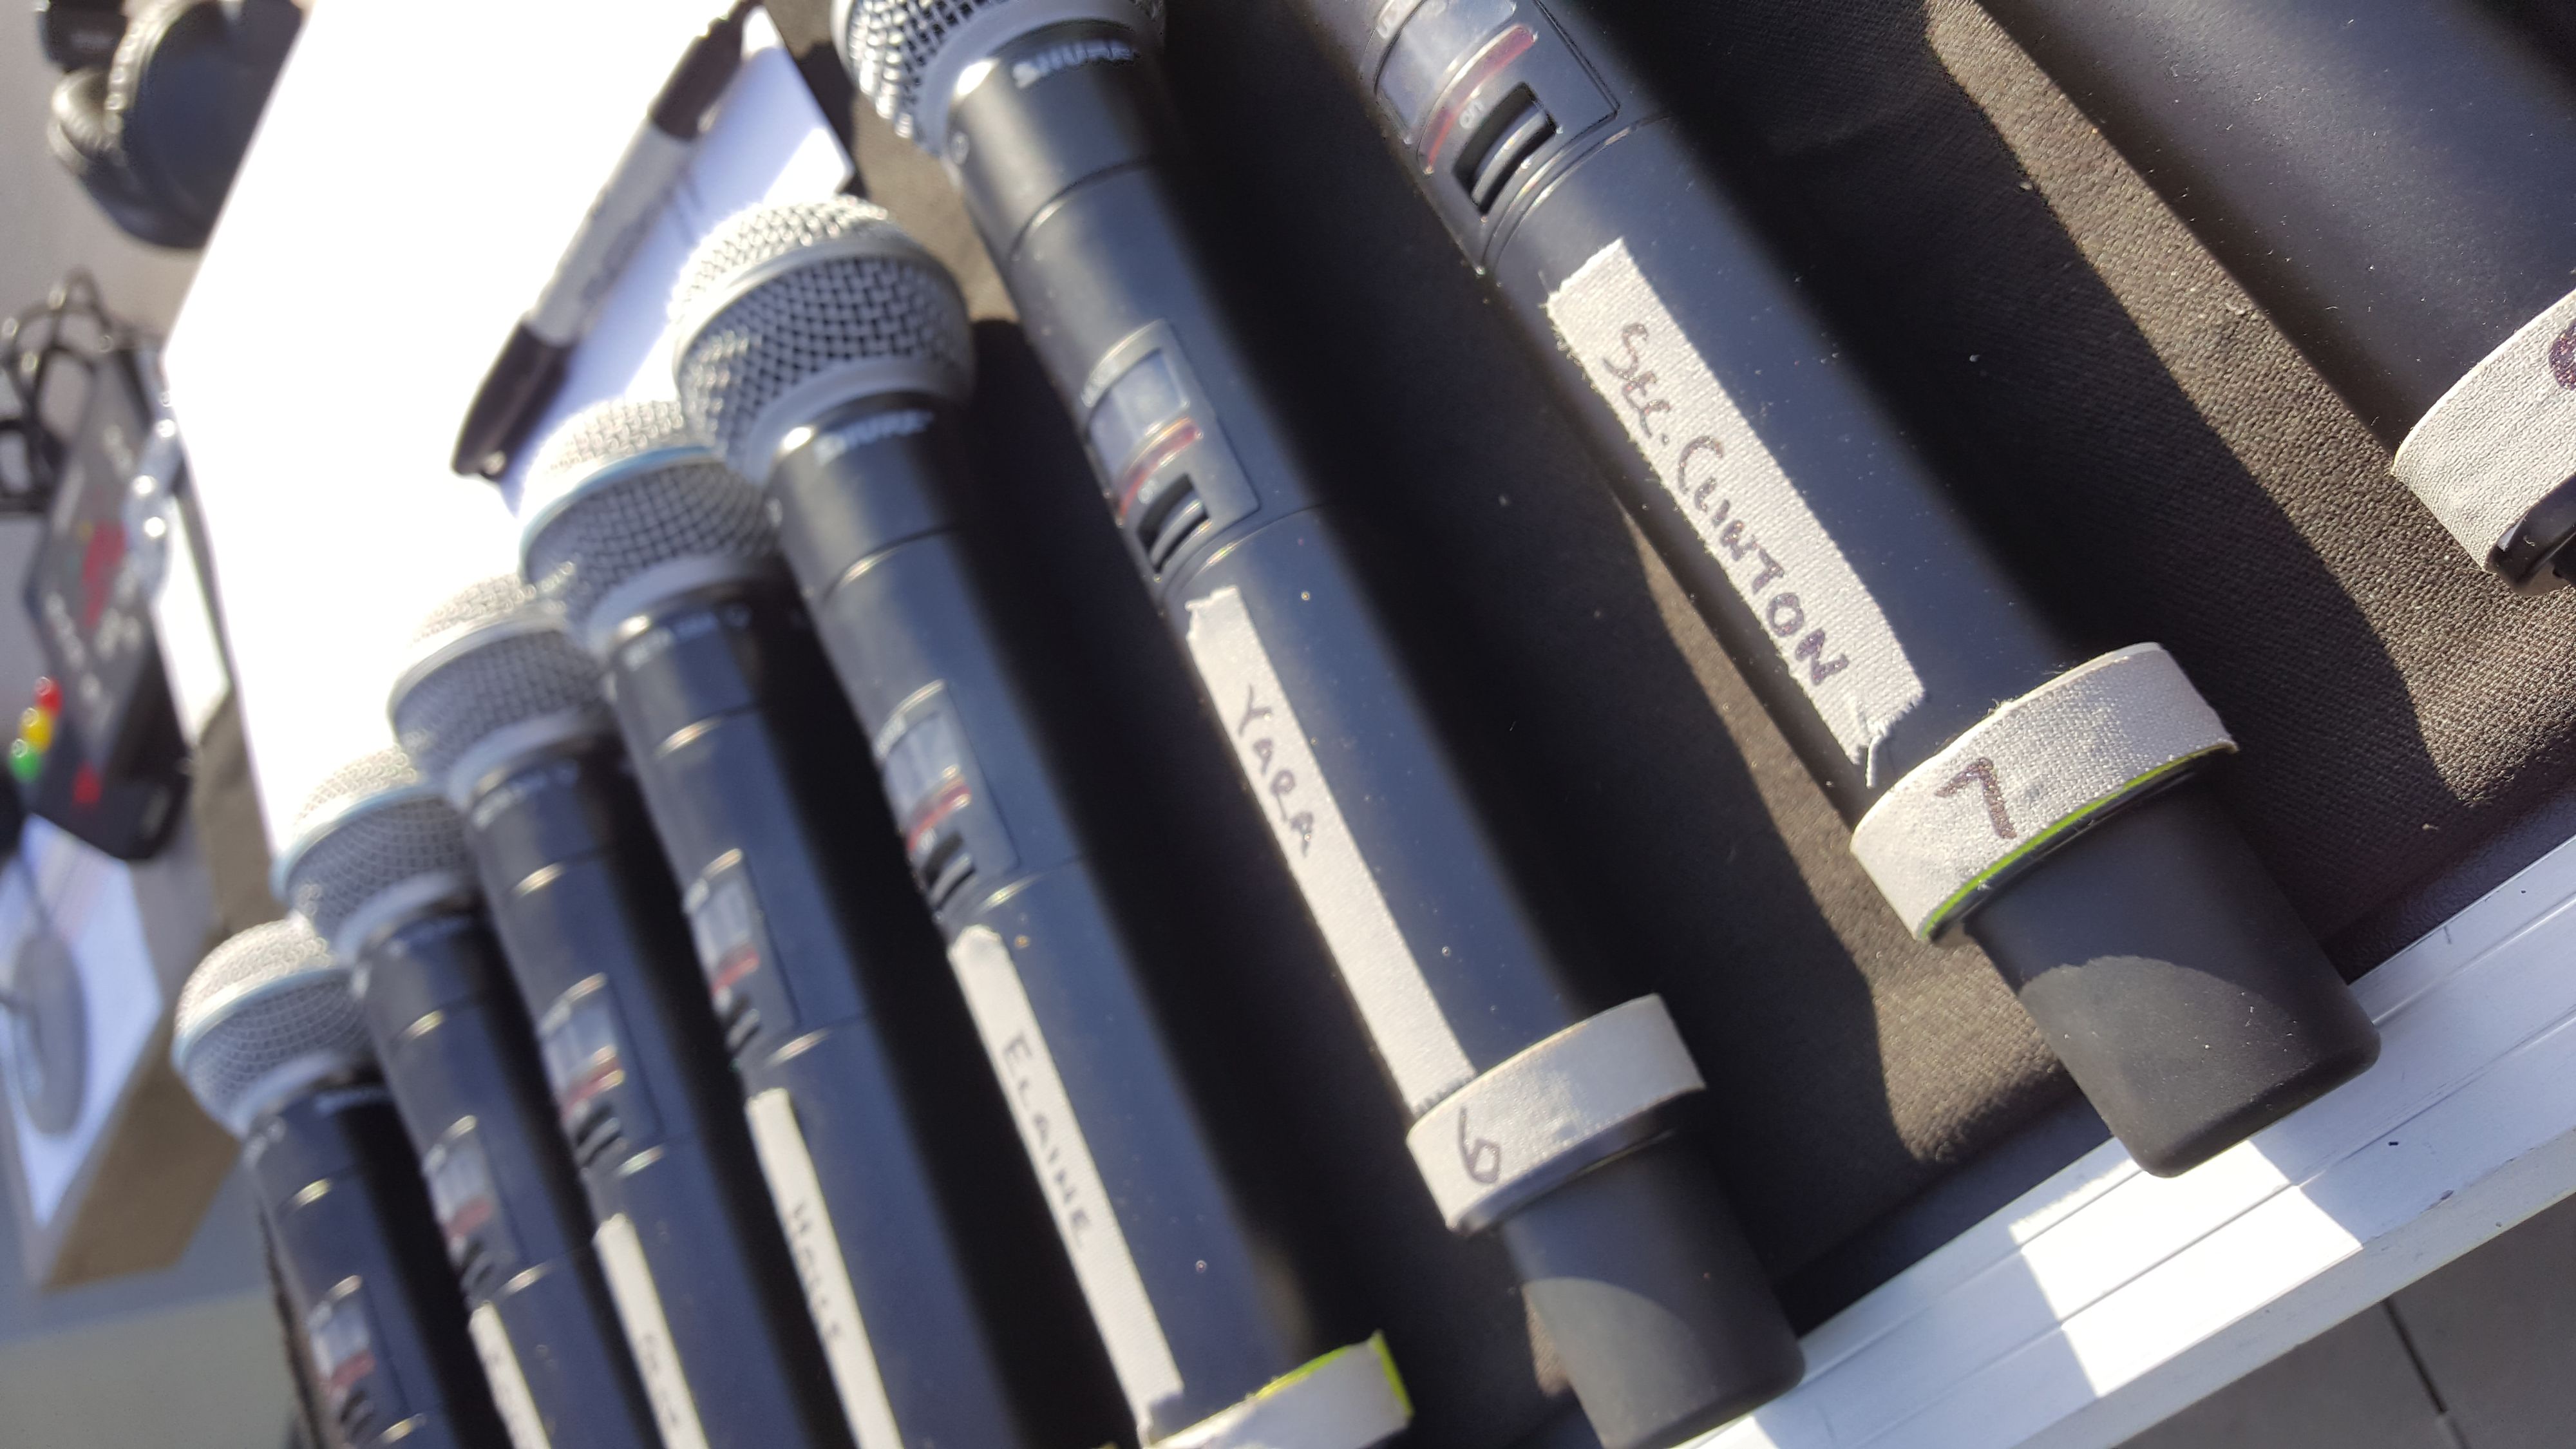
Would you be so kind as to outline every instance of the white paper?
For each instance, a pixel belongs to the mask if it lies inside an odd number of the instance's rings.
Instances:
[[[418,620],[466,583],[516,568],[517,528],[504,490],[447,470],[464,409],[520,314],[534,302],[681,50],[715,13],[701,0],[632,0],[606,24],[596,7],[522,0],[453,0],[432,17],[407,6],[316,6],[278,83],[165,354],[172,400],[190,457],[233,651],[246,734],[273,846],[313,787],[340,764],[391,742],[385,699]],[[592,339],[576,354],[560,411],[634,386],[668,392],[667,361],[654,358],[668,285],[697,234],[737,203],[772,195],[829,195],[847,172],[835,140],[765,22],[754,22],[760,42],[691,166],[689,194],[612,291]]]

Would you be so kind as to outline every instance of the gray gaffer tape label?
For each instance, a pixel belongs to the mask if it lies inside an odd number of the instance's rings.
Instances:
[[[774,1087],[756,1094],[746,1106],[755,1146],[847,1419],[859,1449],[905,1449],[824,1196],[788,1091]]]
[[[627,1215],[616,1214],[601,1224],[593,1238],[611,1294],[654,1414],[664,1449],[708,1449],[708,1443],[636,1230]]]
[[[1153,1449],[1271,1449],[1289,1445],[1299,1449],[1365,1449],[1403,1430],[1412,1412],[1381,1336],[1366,1341],[1333,1351],[1272,1382],[1248,1398],[1203,1421],[1154,1443]]]
[[[1483,1074],[1426,1113],[1407,1133],[1407,1144],[1444,1217],[1454,1229],[1468,1225],[1479,1207],[1564,1154],[1673,1098],[1701,1089],[1704,1084],[1661,999],[1651,994],[1612,1008],[1544,1039]]]
[[[991,1063],[1004,1088],[1027,1155],[1046,1188],[1047,1200],[1116,1373],[1138,1423],[1147,1422],[1156,1406],[1183,1392],[1182,1377],[1015,965],[998,933],[981,926],[964,931],[950,949],[950,958]]]
[[[2431,407],[2411,430],[2395,456],[2393,470],[2482,568],[2527,511],[2546,493],[2576,474],[2576,293],[2571,293],[2525,326],[2473,368]]]
[[[1188,647],[1244,772],[1379,1052],[1412,1111],[1419,1113],[1466,1082],[1474,1073],[1396,923],[1343,815],[1237,589],[1228,586],[1189,604]]]
[[[488,1302],[476,1307],[469,1316],[469,1330],[485,1372],[487,1382],[514,1449],[551,1449],[551,1444],[512,1344],[494,1306]]]
[[[1897,721],[1923,701],[1924,687],[1877,602],[1635,264],[1623,240],[1614,240],[1577,269],[1544,304],[1562,346],[1578,362],[1748,608],[1764,624],[1784,662],[1849,759],[1868,768],[1872,751]]]
[[[2169,654],[2158,644],[2139,644],[2098,657],[1999,707],[1946,748],[1893,785],[1855,827],[1852,851],[1908,926],[1925,939],[1936,933],[1980,885],[2098,812],[2197,757],[2236,748],[2222,723]]]

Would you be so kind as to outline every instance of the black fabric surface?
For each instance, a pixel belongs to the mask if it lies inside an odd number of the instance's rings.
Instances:
[[[1905,0],[1589,0],[1629,30],[1730,181],[1755,197],[1806,287],[2048,609],[2103,648],[2155,639],[2177,654],[2245,747],[2219,778],[2224,800],[2303,916],[2354,976],[2576,830],[2564,789],[2576,750],[2576,598],[2519,599],[2473,566],[2387,473],[2387,455],[2126,165],[1972,4]],[[1558,917],[1614,985],[1666,993],[1710,1082],[1705,1131],[1735,1206],[1802,1323],[1816,1322],[2103,1137],[1991,968],[1974,950],[1913,943],[1847,854],[1848,836],[1660,564],[1644,550],[1513,337],[1286,0],[1170,0],[1168,70],[1196,153],[1201,225],[1272,368],[1270,381],[1381,544],[1379,572],[1437,658],[1452,716],[1509,782],[1531,843],[1563,877]],[[937,166],[864,114],[856,147],[869,190],[961,273],[992,356],[1014,354],[1009,306]],[[1166,649],[1104,570],[1046,586],[1047,628],[1090,649]],[[1216,851],[1197,876],[1211,906],[1308,943],[1260,861]],[[1049,550],[1114,550],[1105,513],[1088,498],[1025,512],[1012,526],[1024,565],[1043,583]],[[1062,411],[1023,385],[1012,407],[980,406],[977,425],[1073,445]],[[821,44],[823,0],[782,0],[771,8],[800,49]],[[1348,1035],[1321,1023],[1324,1058],[1347,1058]],[[1203,809],[1204,829],[1228,837],[1224,802]],[[1028,486],[1088,488],[1054,468]]]

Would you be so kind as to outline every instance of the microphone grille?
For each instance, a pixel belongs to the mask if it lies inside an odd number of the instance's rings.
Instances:
[[[844,0],[846,17],[835,39],[858,90],[903,137],[919,140],[916,114],[927,76],[945,43],[972,17],[1010,5],[1015,0]],[[1164,8],[1163,0],[1112,0],[1120,8],[1132,9],[1140,22],[1159,34]]]
[[[682,331],[675,360],[675,382],[688,422],[736,471],[756,480],[767,473],[771,459],[759,455],[783,430],[766,414],[802,384],[858,362],[910,363],[962,387],[972,374],[972,340],[965,305],[953,278],[896,225],[882,208],[854,198],[758,206],[735,215],[702,242],[688,263],[671,305]],[[840,401],[799,398],[807,408]],[[853,380],[853,396],[866,385]]]
[[[206,1112],[241,1136],[258,1114],[316,1081],[363,1067],[372,1059],[368,1036],[346,972],[333,961],[327,946],[306,922],[291,917],[241,931],[209,952],[183,985],[175,1010],[172,1063]]]
[[[389,711],[399,742],[421,775],[431,782],[445,782],[461,758],[495,732],[515,724],[599,705],[600,673],[597,661],[565,631],[555,613],[538,602],[536,592],[514,574],[476,582],[431,612],[415,635],[425,651],[396,687]]]
[[[351,917],[389,889],[426,877],[471,881],[471,864],[458,815],[428,784],[403,750],[392,746],[345,764],[318,786],[295,817],[292,839],[280,861],[281,898],[325,940],[336,940]]]
[[[760,490],[720,463],[689,435],[676,403],[610,402],[575,415],[539,457],[547,485],[563,490],[532,517],[522,545],[523,573],[543,598],[560,609],[566,626],[576,637],[589,634],[597,606],[617,586],[663,563],[695,558],[764,563],[775,555],[776,539]]]
[[[414,646],[509,615],[521,607],[536,602],[536,592],[515,574],[497,574],[468,585],[433,608],[413,630],[409,640]]]

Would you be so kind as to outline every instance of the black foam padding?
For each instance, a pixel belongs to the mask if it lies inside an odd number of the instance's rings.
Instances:
[[[1629,34],[1732,183],[1745,188],[1812,295],[2011,564],[2059,621],[2097,649],[2156,639],[2176,651],[2245,749],[2212,776],[2222,806],[2347,977],[2357,976],[2570,834],[2564,800],[2576,746],[2576,598],[2523,599],[2474,566],[2387,472],[2385,449],[2060,91],[1968,0],[1593,1]],[[1848,855],[1846,831],[1661,565],[1646,554],[1548,390],[1330,60],[1286,6],[1171,0],[1166,70],[1199,157],[1200,217],[1303,425],[1399,567],[1388,574],[1451,643],[1459,712],[1523,781],[1528,824],[1574,880],[1570,910],[1614,971],[1666,994],[1710,1084],[1707,1131],[1728,1196],[1802,1325],[1815,1323],[2102,1140],[2029,1018],[1977,950],[1914,943]],[[869,113],[857,133],[871,194],[950,262],[991,332],[1010,312],[941,172]],[[1030,553],[1116,548],[1097,504],[1026,524]],[[1139,601],[1063,591],[1050,627],[1068,638]],[[794,45],[820,42],[822,0],[782,0],[772,9]],[[1022,436],[1064,424],[980,402],[977,427]]]

